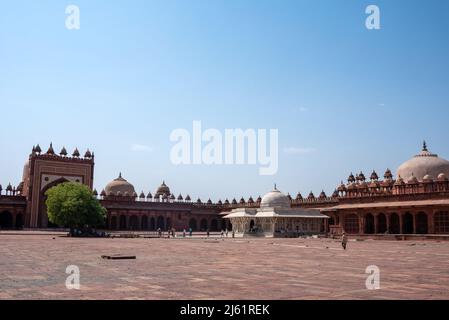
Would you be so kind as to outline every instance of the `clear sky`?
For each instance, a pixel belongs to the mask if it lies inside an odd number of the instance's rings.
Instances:
[[[96,153],[95,187],[100,190],[121,171],[124,177],[134,184],[137,191],[153,192],[164,179],[174,192],[206,199],[255,197],[270,190],[275,182],[284,193],[332,192],[337,184],[351,173],[362,170],[368,175],[375,168],[381,176],[389,166],[394,172],[398,165],[420,151],[422,140],[427,139],[431,151],[449,159],[449,0],[418,1],[402,0],[387,1],[325,0],[295,1],[253,0],[147,0],[113,1],[91,0],[55,1],[0,1],[0,184],[20,183],[23,164],[37,142],[45,151],[51,141],[58,152],[63,145],[71,152],[77,146],[83,153],[88,147]],[[191,129],[193,120],[201,120],[204,128],[279,128],[279,172],[274,176],[260,176],[256,166],[174,166],[169,159],[171,130],[178,128]],[[365,29],[365,8],[370,4],[378,4],[381,14],[381,30]],[[67,30],[65,9],[70,3],[80,7],[81,30]]]

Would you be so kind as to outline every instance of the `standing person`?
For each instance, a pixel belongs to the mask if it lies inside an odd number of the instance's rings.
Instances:
[[[191,228],[189,228],[189,237],[192,237],[193,231],[193,229]]]
[[[235,231],[233,229],[232,234],[232,238],[235,238]]]
[[[207,232],[207,238],[209,238],[210,234],[210,232],[208,228],[206,232]]]
[[[226,227],[225,234],[227,238],[228,236],[228,229]]]
[[[161,228],[158,228],[157,232],[158,230],[158,235],[160,239],[162,237],[162,233]]]
[[[183,233],[183,238],[187,237],[186,236],[186,231],[184,228]]]
[[[345,232],[344,231],[342,237],[341,242],[342,246],[345,251],[347,247],[348,238]]]
[[[222,229],[221,234],[221,238],[225,237],[224,236],[224,231]]]

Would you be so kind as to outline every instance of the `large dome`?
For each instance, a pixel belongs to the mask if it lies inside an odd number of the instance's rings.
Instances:
[[[121,172],[119,176],[117,179],[116,179],[107,184],[106,188],[105,186],[105,191],[107,195],[115,195],[128,196],[132,196],[135,192],[134,186],[122,177]]]
[[[431,178],[436,180],[438,176],[442,173],[447,176],[449,175],[449,161],[439,157],[435,154],[429,152],[425,143],[424,144],[422,152],[411,159],[407,161],[400,166],[397,171],[397,175],[404,179],[406,181],[410,180],[412,177],[416,177],[421,183],[427,174]]]
[[[275,190],[272,191],[263,196],[260,206],[262,208],[291,208],[291,202],[287,196],[282,193],[275,187]]]

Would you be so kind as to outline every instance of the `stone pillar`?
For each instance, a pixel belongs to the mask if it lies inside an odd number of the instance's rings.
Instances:
[[[400,230],[400,234],[403,234],[404,233],[403,224],[403,213],[401,212],[398,213],[399,217],[399,222]]]

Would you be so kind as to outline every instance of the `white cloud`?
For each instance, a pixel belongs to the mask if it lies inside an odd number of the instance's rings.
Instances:
[[[313,148],[306,148],[290,147],[286,147],[288,148],[284,148],[284,153],[294,155],[301,155],[313,153],[317,150]]]
[[[150,146],[138,144],[133,144],[130,149],[131,151],[138,152],[151,152],[152,150],[152,148]]]

